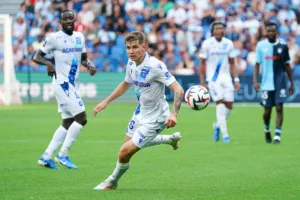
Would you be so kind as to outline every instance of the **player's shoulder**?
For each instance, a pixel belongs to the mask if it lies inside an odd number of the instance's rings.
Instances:
[[[281,38],[279,38],[278,41],[278,43],[281,47],[288,48],[287,44],[285,40]]]
[[[78,37],[78,36],[83,37],[84,37],[82,32],[77,31],[73,31],[73,34]]]
[[[161,70],[166,68],[166,66],[164,62],[153,56],[147,55],[148,57],[145,63],[145,67],[147,67],[155,71],[157,70]]]
[[[268,44],[268,40],[266,39],[264,39],[260,41],[257,43],[257,48],[259,48],[263,46]]]

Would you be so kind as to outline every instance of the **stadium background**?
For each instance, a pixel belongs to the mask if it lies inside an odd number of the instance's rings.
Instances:
[[[75,30],[82,32],[85,36],[89,57],[97,67],[98,73],[95,78],[89,78],[83,67],[81,69],[81,89],[83,98],[87,101],[93,101],[104,98],[123,78],[122,74],[128,58],[124,46],[124,34],[134,30],[139,30],[146,33],[149,44],[148,52],[164,61],[173,75],[180,75],[180,80],[186,90],[191,84],[198,84],[197,77],[199,66],[198,52],[202,42],[210,36],[210,25],[215,19],[227,23],[226,32],[226,37],[234,41],[236,57],[237,70],[242,80],[242,90],[236,94],[237,101],[248,102],[259,101],[258,96],[252,86],[252,74],[255,61],[255,49],[257,42],[265,37],[266,32],[263,23],[272,20],[278,24],[280,37],[286,40],[288,44],[291,58],[291,64],[295,78],[295,94],[288,100],[292,102],[300,102],[300,45],[300,0],[273,0],[267,1],[249,0],[134,0],[27,0],[23,2],[19,0],[0,1],[0,12],[9,13],[15,17],[13,24],[13,51],[14,65],[18,80],[21,82],[21,93],[23,102],[54,101],[53,95],[49,89],[50,78],[46,76],[46,66],[40,66],[31,61],[32,57],[42,44],[46,36],[52,32],[59,30],[58,12],[64,9],[74,10],[76,14],[76,23]],[[120,99],[122,100],[132,101],[132,91]],[[52,55],[48,55],[48,59],[53,59]],[[1,60],[4,55],[0,55]]]
[[[98,192],[91,189],[103,181],[115,166],[117,154],[122,144],[126,127],[136,105],[136,98],[131,89],[121,100],[125,103],[113,103],[104,111],[93,117],[91,112],[96,103],[103,99],[124,77],[124,64],[127,58],[124,51],[123,37],[126,32],[136,29],[146,31],[150,44],[150,52],[165,61],[170,70],[185,87],[198,83],[197,71],[199,66],[197,54],[202,41],[210,35],[209,24],[216,19],[227,21],[227,36],[234,41],[238,58],[237,65],[241,80],[242,91],[236,95],[236,99],[243,102],[258,101],[257,96],[252,87],[252,73],[255,60],[255,45],[265,34],[263,22],[270,19],[277,21],[280,27],[280,37],[286,39],[289,45],[295,79],[295,94],[289,100],[299,102],[300,85],[299,70],[300,13],[299,0],[248,1],[244,0],[181,0],[177,1],[157,0],[144,2],[139,0],[104,0],[100,1],[60,0],[27,0],[21,6],[22,0],[0,0],[0,13],[8,13],[14,16],[13,29],[13,45],[16,76],[21,83],[21,94],[25,105],[0,106],[0,200],[58,199],[157,200],[232,200],[236,199],[255,200],[300,200],[299,167],[299,107],[286,106],[284,111],[285,117],[282,135],[282,143],[278,146],[265,143],[262,118],[262,109],[256,102],[253,106],[235,105],[227,125],[231,139],[230,144],[212,142],[212,124],[215,120],[215,107],[211,105],[199,113],[183,106],[178,117],[178,123],[175,128],[165,130],[163,134],[171,134],[176,131],[181,131],[183,137],[178,151],[172,151],[169,146],[162,145],[146,149],[136,155],[131,164],[131,168],[120,181],[118,190],[110,192]],[[36,66],[30,59],[46,35],[58,29],[58,9],[65,7],[75,10],[78,16],[82,16],[81,23],[75,27],[85,34],[90,57],[96,65],[99,71],[95,77],[90,77],[83,69],[80,78],[81,84],[81,94],[85,102],[88,119],[88,124],[83,129],[69,155],[79,168],[76,172],[59,166],[61,170],[53,171],[38,166],[37,161],[49,142],[55,130],[61,122],[56,103],[50,88],[51,80],[47,75],[45,66]],[[271,131],[275,128],[275,111],[272,112]],[[172,96],[167,90],[167,97],[170,101]],[[4,57],[0,54],[1,66]],[[0,82],[4,80],[0,71]]]

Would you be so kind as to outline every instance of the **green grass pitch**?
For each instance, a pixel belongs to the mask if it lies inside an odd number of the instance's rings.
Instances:
[[[115,167],[118,151],[123,142],[125,130],[136,104],[112,104],[95,118],[91,115],[94,104],[86,104],[88,116],[88,123],[81,133],[70,153],[71,160],[80,168],[76,170],[69,170],[58,164],[60,170],[50,170],[37,165],[38,158],[43,153],[60,121],[60,117],[56,111],[56,103],[45,103],[20,106],[0,107],[0,200],[49,200],[81,199],[124,200],[191,200],[195,199],[216,200],[241,200],[248,199],[259,200],[300,199],[300,193],[299,118],[300,108],[285,107],[285,118],[282,135],[282,145],[265,144],[262,121],[262,108],[258,106],[244,107],[235,107],[228,121],[228,127],[232,142],[227,144],[213,142],[212,135],[212,124],[215,119],[215,109],[212,105],[200,112],[193,111],[183,106],[178,118],[178,125],[173,129],[168,129],[162,133],[169,134],[179,130],[183,136],[180,147],[176,152],[169,146],[163,145],[147,148],[138,153],[131,161],[131,168],[120,181],[118,189],[113,191],[94,191],[93,188],[107,177]],[[272,116],[272,130],[274,130],[275,112]]]

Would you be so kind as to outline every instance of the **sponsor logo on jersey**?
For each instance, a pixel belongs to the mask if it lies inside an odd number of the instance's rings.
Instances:
[[[150,83],[145,83],[137,81],[133,81],[133,84],[139,87],[150,87]]]
[[[265,59],[268,60],[280,60],[280,56],[265,56]]]
[[[80,52],[82,51],[82,48],[64,48],[63,50],[62,48],[62,53],[67,53]]]

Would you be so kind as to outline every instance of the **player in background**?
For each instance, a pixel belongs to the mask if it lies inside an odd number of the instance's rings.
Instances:
[[[38,164],[53,169],[57,169],[52,159],[52,155],[62,143],[61,151],[56,155],[55,160],[69,168],[77,168],[71,161],[68,156],[68,152],[78,136],[82,128],[87,122],[85,107],[77,89],[78,87],[78,78],[80,65],[84,65],[92,76],[96,73],[96,69],[92,62],[91,63],[87,57],[84,37],[82,33],[74,31],[74,27],[75,17],[73,12],[69,10],[61,11],[60,18],[60,23],[62,27],[62,30],[52,34],[46,40],[44,44],[36,54],[33,59],[36,63],[48,66],[47,68],[48,75],[52,77],[52,88],[58,103],[58,112],[61,113],[62,123],[55,132],[51,141],[43,155],[38,159]],[[53,51],[55,62],[55,66],[44,58],[44,56]]]
[[[280,139],[281,134],[283,119],[283,103],[285,102],[287,95],[293,95],[294,89],[294,84],[292,74],[292,70],[289,64],[290,60],[287,43],[281,39],[277,39],[277,26],[274,22],[270,22],[266,24],[267,35],[267,39],[262,40],[257,44],[256,51],[256,63],[254,71],[253,78],[254,87],[257,92],[260,91],[262,100],[261,104],[264,108],[264,112],[263,117],[265,133],[265,139],[267,143],[272,143],[272,138],[270,128],[270,121],[272,109],[273,106],[276,106],[276,126],[274,140],[274,144],[280,144],[281,137]],[[258,73],[261,65],[262,67],[262,78],[260,86],[258,80]],[[287,73],[290,83],[288,94],[286,91],[287,86],[286,75]]]
[[[234,47],[232,41],[224,37],[224,31],[225,25],[219,21],[213,23],[211,27],[211,31],[213,36],[204,41],[200,51],[200,69],[199,73],[200,77],[200,84],[205,87],[209,89],[210,94],[213,100],[216,104],[216,117],[217,121],[213,124],[214,128],[214,140],[219,142],[219,134],[221,130],[223,139],[224,144],[230,142],[230,139],[227,128],[227,120],[231,112],[234,100],[234,90],[237,92],[240,88],[238,75],[236,71],[233,51]],[[233,86],[231,74],[234,79],[234,86]],[[205,66],[206,68],[206,81],[205,78]],[[207,80],[208,85],[205,84]]]
[[[175,126],[177,122],[177,116],[183,99],[184,91],[175,78],[168,71],[164,63],[154,57],[149,55],[146,51],[146,36],[141,32],[136,31],[128,34],[125,38],[126,49],[129,57],[126,70],[125,80],[121,82],[113,92],[103,101],[96,106],[93,110],[94,115],[106,108],[109,103],[123,94],[129,89],[131,85],[135,85],[135,90],[138,102],[136,109],[126,131],[125,142],[119,152],[117,164],[112,174],[106,180],[95,187],[96,190],[108,190],[116,188],[119,180],[125,172],[129,169],[131,157],[141,149],[147,147],[160,144],[168,144],[172,146],[175,151],[178,147],[178,144],[181,137],[179,132],[169,135],[158,135],[166,128],[171,128]],[[165,99],[165,86],[169,87],[174,93],[174,106],[170,114],[168,103]]]

